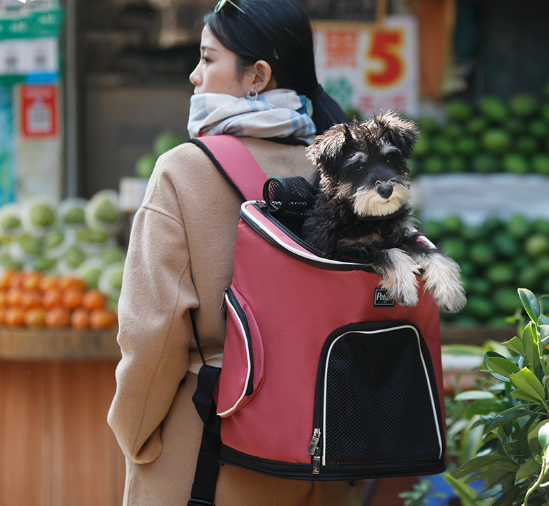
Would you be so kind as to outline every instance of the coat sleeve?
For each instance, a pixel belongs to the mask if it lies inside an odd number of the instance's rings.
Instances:
[[[108,416],[108,421],[126,457],[137,463],[149,463],[157,459],[162,450],[162,423],[168,412],[181,382],[187,373],[189,362],[189,344],[193,334],[189,310],[199,304],[192,280],[189,253],[183,215],[169,171],[164,169],[169,165],[169,152],[160,158],[149,183],[144,201],[134,218],[124,271],[122,290],[119,305],[119,326],[118,341],[123,356],[116,370],[117,389]]]

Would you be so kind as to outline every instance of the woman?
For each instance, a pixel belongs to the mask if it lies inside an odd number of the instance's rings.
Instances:
[[[128,461],[124,504],[153,506],[186,505],[190,494],[203,427],[191,399],[196,386],[196,374],[201,363],[193,337],[190,313],[193,309],[204,353],[209,364],[219,365],[224,342],[225,313],[220,309],[224,288],[230,285],[240,201],[236,194],[201,149],[188,142],[161,156],[148,185],[146,197],[134,220],[119,307],[121,361],[117,369],[117,390],[109,415],[110,424]],[[229,133],[240,137],[268,177],[313,176],[313,168],[305,157],[305,146],[332,124],[347,120],[337,105],[321,90],[316,79],[310,25],[300,8],[291,0],[227,0],[206,16],[200,51],[202,58],[189,78],[196,89],[191,101],[189,132],[193,136]],[[307,505],[360,505],[358,488],[346,482],[321,483],[282,480],[223,465],[218,478],[216,506]],[[307,114],[303,94],[312,101],[313,121]]]

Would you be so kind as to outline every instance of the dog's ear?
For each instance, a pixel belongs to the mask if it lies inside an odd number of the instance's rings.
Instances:
[[[320,135],[316,137],[315,143],[306,149],[306,156],[318,169],[323,171],[328,174],[332,173],[339,167],[343,154],[345,145],[354,141],[350,129],[346,123],[342,123],[333,126]]]
[[[410,158],[412,155],[413,149],[417,140],[419,132],[415,122],[405,119],[393,112],[388,112],[376,118],[377,122],[383,126],[386,130],[386,135],[388,135],[392,144],[394,144],[401,152],[404,158]]]

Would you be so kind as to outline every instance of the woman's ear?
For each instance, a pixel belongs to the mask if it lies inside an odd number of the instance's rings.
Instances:
[[[272,70],[270,65],[264,60],[259,60],[252,66],[251,70],[255,73],[254,78],[252,83],[254,87],[258,93],[272,89],[276,88],[276,83],[272,75]]]

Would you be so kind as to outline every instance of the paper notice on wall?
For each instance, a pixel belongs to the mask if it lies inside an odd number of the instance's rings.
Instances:
[[[363,117],[368,117],[381,110],[396,110],[413,117],[418,114],[419,98],[417,40],[417,32],[415,18],[408,16],[387,16],[382,24],[364,25],[337,23],[322,23],[315,27],[317,76],[327,92],[335,99],[344,110],[351,109],[358,110]]]
[[[27,138],[32,137],[53,137],[57,135],[58,114],[57,99],[57,85],[28,85],[21,88],[21,114],[22,136]]]

